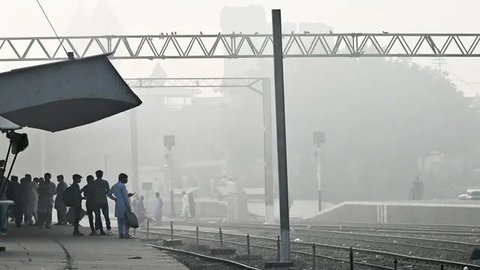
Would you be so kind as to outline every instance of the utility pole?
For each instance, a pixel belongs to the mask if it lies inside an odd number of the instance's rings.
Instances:
[[[166,161],[167,165],[167,169],[169,186],[170,206],[170,216],[172,219],[175,215],[174,198],[174,190],[172,178],[173,155],[172,150],[172,149],[175,145],[175,136],[173,135],[165,135],[164,138],[164,145],[168,152],[165,156]]]
[[[130,110],[130,121],[131,143],[131,156],[132,168],[133,174],[131,178],[132,180],[132,184],[133,192],[138,192],[139,190],[139,177],[138,154],[138,135],[137,116],[136,111],[137,110],[134,109]]]
[[[168,152],[165,156],[166,161],[167,165],[167,171],[168,179],[169,191],[170,211],[170,216],[172,219],[175,215],[174,198],[174,191],[172,179],[172,153],[171,149],[168,149]]]
[[[281,22],[281,10],[272,10],[273,40],[274,65],[275,91],[275,106],[276,110],[277,138],[278,166],[279,180],[280,217],[280,227],[281,245],[280,256],[281,262],[288,263],[290,262],[290,236],[289,213],[288,182],[287,157],[286,146],[286,130],[285,113],[284,90],[283,65],[282,27]]]
[[[322,163],[322,155],[323,153],[322,148],[321,146],[317,146],[317,153],[316,151],[317,157],[316,156],[317,162],[317,167],[316,174],[317,180],[318,200],[318,211],[322,211],[322,183],[321,179]]]
[[[322,172],[323,152],[322,146],[325,142],[325,133],[322,131],[315,131],[313,134],[313,140],[315,148],[316,166],[316,177],[317,181],[318,199],[318,211],[322,211],[322,181],[321,177]]]
[[[265,207],[266,211],[265,222],[267,224],[274,224],[274,205],[273,182],[273,161],[272,154],[273,156],[272,131],[272,104],[271,83],[270,79],[263,79],[262,82],[263,93],[262,97],[263,101],[263,111],[264,133],[264,164],[265,198]]]

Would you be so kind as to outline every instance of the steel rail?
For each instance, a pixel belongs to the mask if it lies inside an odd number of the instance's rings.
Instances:
[[[333,239],[342,239],[358,241],[360,242],[373,243],[388,245],[395,246],[400,246],[418,248],[423,249],[427,249],[439,251],[445,251],[459,253],[469,254],[471,253],[463,250],[446,248],[420,245],[416,244],[401,243],[397,242],[392,242],[379,240],[373,241],[375,240],[371,240],[359,238],[348,238],[338,237]],[[313,234],[303,234],[303,236],[322,238],[326,239],[330,239],[333,237],[329,236],[320,236]]]
[[[422,257],[412,256],[391,252],[360,248],[353,248],[354,251],[362,252],[367,254],[380,255],[394,257],[398,259],[402,259],[426,263],[442,264],[457,267],[462,267],[467,266],[471,269],[480,269],[480,267],[476,265],[456,261],[452,261],[440,259],[433,259]],[[332,245],[328,244],[315,243],[317,247],[321,247],[335,249],[340,250],[349,251],[350,247]],[[250,235],[250,239],[257,239],[269,241],[277,241],[277,239],[267,237]],[[244,235],[231,233],[223,232],[223,236],[245,237]],[[292,244],[310,246],[314,243],[308,242],[292,242]],[[181,231],[189,233],[193,233],[193,231],[191,230],[176,229],[175,231]],[[217,234],[214,232],[207,232],[203,231],[202,233],[213,234]],[[167,230],[169,229],[158,228],[158,230]]]
[[[441,239],[425,238],[420,238],[407,236],[395,235],[379,235],[373,234],[352,232],[342,231],[326,230],[316,229],[306,229],[300,228],[293,226],[292,230],[312,232],[328,233],[335,234],[350,236],[360,236],[380,238],[386,238],[406,240],[410,240],[419,241],[440,243],[452,245],[461,245],[466,246],[470,248],[478,246],[478,243],[457,241],[445,240]],[[238,228],[242,229],[249,228],[261,230],[274,229],[278,229],[278,227],[271,225],[260,225],[244,224],[239,225],[222,225],[223,227],[228,228]],[[202,224],[203,227],[214,227],[219,225],[213,225],[208,223]]]
[[[471,247],[477,246],[477,244],[473,243],[458,241],[445,240],[441,239],[425,238],[421,238],[405,236],[395,235],[380,235],[364,233],[348,232],[338,231],[324,230],[320,230],[314,229],[316,230],[309,230],[307,231],[316,232],[322,232],[336,234],[346,235],[350,236],[352,235],[382,238],[401,239],[419,241],[432,242],[448,244],[462,245],[466,246]],[[299,230],[303,230],[301,229],[296,229]]]
[[[370,243],[376,243],[395,246],[401,246],[418,248],[445,251],[460,253],[469,254],[469,252],[463,250],[447,248],[442,248],[431,246],[425,246],[405,243],[401,243],[395,242],[397,243],[386,241],[375,241],[367,239],[359,238],[352,238],[351,236],[356,234],[345,232],[349,238],[341,237],[323,236],[313,233],[318,231],[323,232],[319,230],[304,229],[302,228],[292,228],[294,232],[291,233],[300,236],[305,236],[318,238],[331,239],[344,239]],[[257,230],[262,230],[269,231],[271,228],[278,229],[273,227],[269,228],[260,226],[257,228],[252,227]],[[381,235],[369,235],[368,237],[373,236],[385,238]],[[302,231],[307,234],[300,234],[296,232]],[[420,240],[425,240],[422,238],[414,238]],[[460,242],[457,244],[464,244],[466,243]],[[224,228],[229,228],[228,226],[224,226]],[[453,243],[449,242],[447,243],[450,245]],[[243,226],[239,227],[243,229]]]
[[[364,266],[372,267],[376,269],[393,270],[393,268],[380,265],[377,265],[369,263],[357,261],[354,261],[354,264]],[[345,263],[349,263],[349,260],[337,258],[325,255],[315,254],[315,257]],[[277,251],[276,247],[263,246],[259,245],[250,244],[250,247],[258,249],[265,249]],[[223,243],[228,243],[234,245],[245,247],[248,244],[228,240],[224,240]],[[293,250],[290,252],[307,256],[312,256],[312,254],[304,251]],[[204,241],[213,242],[217,242],[217,239],[211,238],[200,237],[197,239]],[[176,235],[176,237],[188,239],[196,239],[196,237],[183,235]],[[149,234],[164,235],[170,236],[168,233],[153,232],[149,232]],[[146,233],[146,231],[140,230],[137,232]],[[204,233],[206,232],[201,232]]]
[[[363,233],[344,231],[337,231],[318,229],[313,229],[295,228],[294,226],[293,231],[302,231],[308,233],[308,236],[322,237],[311,233],[319,232],[345,235],[349,237],[354,236],[360,236],[380,238],[387,238],[405,240],[409,240],[418,241],[439,243],[451,245],[459,245],[466,246],[470,248],[477,246],[477,244],[475,243],[439,239],[427,238],[420,238],[407,236],[397,235],[380,235],[367,233]],[[415,245],[417,247],[433,249],[444,250],[448,250],[452,251],[461,252],[459,250],[421,246]],[[409,244],[403,243],[394,243],[398,245],[413,246]],[[266,228],[259,227],[255,229],[262,230],[269,230]],[[355,238],[355,240],[364,241],[368,241],[368,240]],[[394,244],[385,241],[381,241],[381,243],[390,244]],[[328,236],[324,236],[323,238],[328,238]],[[343,237],[338,239],[344,239]],[[271,227],[275,229],[277,228]]]
[[[231,260],[225,259],[223,258],[210,256],[203,254],[190,251],[164,247],[162,246],[151,244],[146,244],[146,245],[154,248],[172,252],[176,253],[180,253],[186,255],[198,257],[203,259],[206,260],[223,263],[244,269],[251,270],[259,270],[261,269]]]

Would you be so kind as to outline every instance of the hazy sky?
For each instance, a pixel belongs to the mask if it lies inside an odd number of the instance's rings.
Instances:
[[[284,22],[321,22],[332,26],[336,32],[378,32],[382,31],[397,32],[480,32],[480,22],[477,18],[477,14],[480,9],[480,1],[472,0],[354,0],[264,0],[184,0],[170,1],[148,0],[122,1],[118,0],[101,0],[106,2],[121,25],[119,32],[126,34],[152,34],[175,31],[179,33],[216,33],[220,31],[220,12],[224,6],[237,6],[262,5],[267,11],[267,20],[270,20],[269,10],[273,8],[281,8]],[[53,35],[35,0],[21,0],[19,1],[3,1],[0,5],[0,36],[32,36]],[[60,35],[69,35],[66,30],[73,27],[73,18],[79,18],[78,14],[82,12],[87,16],[94,12],[99,0],[40,0]],[[480,61],[476,59],[452,59],[447,61],[447,69],[456,75],[451,76],[463,91],[471,95],[480,91],[480,80],[476,77],[480,69]],[[192,76],[195,69],[188,69],[192,62],[176,60],[176,63],[162,62],[168,76]],[[221,60],[217,63],[201,70],[202,75],[222,76]],[[135,68],[135,72],[143,73],[148,76],[153,62],[147,68]],[[98,33],[95,28],[85,29],[84,34],[116,34],[114,33]],[[0,71],[7,70],[17,65],[0,63]],[[128,67],[123,67],[122,72],[132,76],[138,76]],[[422,59],[421,63],[428,64],[432,63],[432,59]],[[201,61],[194,61],[193,67],[201,66]],[[81,22],[75,22],[77,28]],[[103,24],[99,21],[94,23]]]

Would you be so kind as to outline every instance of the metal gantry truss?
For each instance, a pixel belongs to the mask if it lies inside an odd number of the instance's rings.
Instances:
[[[263,90],[262,82],[268,78],[126,78],[124,79],[131,88],[195,88],[222,88],[226,87],[235,88],[247,88],[261,94]]]
[[[60,43],[77,58],[103,53],[112,53],[111,59],[141,59],[226,58],[252,58],[273,57],[272,34],[218,34],[214,35],[169,35],[165,34],[149,35],[116,35],[94,36],[64,36],[59,38],[53,37],[0,37],[0,61],[42,61],[67,59]],[[480,33],[343,33],[304,33],[283,34],[284,57],[480,57]]]

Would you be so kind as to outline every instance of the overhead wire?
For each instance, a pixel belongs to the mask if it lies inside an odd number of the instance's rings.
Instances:
[[[47,15],[42,5],[39,0],[36,0],[36,1],[43,13],[46,19],[54,33],[57,38],[59,42],[68,57],[68,53],[65,47],[59,37],[53,25]]]

